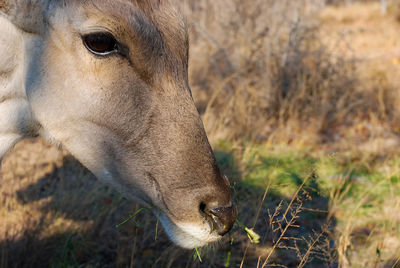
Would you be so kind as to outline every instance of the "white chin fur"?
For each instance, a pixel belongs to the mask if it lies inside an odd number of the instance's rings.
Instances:
[[[184,224],[179,224],[174,223],[163,213],[160,218],[162,224],[169,238],[176,244],[184,248],[191,249],[203,246],[211,242],[213,242],[221,238],[219,235],[214,232],[210,233],[210,227],[206,223],[202,225]]]

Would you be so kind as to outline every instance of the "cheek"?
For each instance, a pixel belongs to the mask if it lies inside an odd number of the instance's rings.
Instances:
[[[81,40],[76,38],[70,43],[51,40],[45,50],[43,58],[44,73],[46,86],[51,85],[51,91],[61,96],[74,99],[79,99],[83,98],[86,103],[86,97],[90,98],[91,102],[96,102],[97,98],[107,98],[111,92],[125,83],[121,74],[127,71],[123,62],[117,57],[111,57],[99,58],[90,53],[84,46]]]
[[[118,55],[101,58],[92,55],[82,44],[76,40],[67,46],[66,42],[50,40],[43,52],[40,64],[41,68],[40,81],[36,86],[38,93],[34,99],[33,106],[39,120],[52,122],[67,121],[71,119],[90,119],[115,129],[124,130],[126,135],[136,132],[135,127],[144,120],[149,113],[151,101],[151,90],[138,76],[126,60]],[[73,50],[73,43],[77,48]]]
[[[45,64],[48,68],[52,72],[58,75],[60,79],[66,79],[69,77],[78,84],[85,83],[95,83],[102,87],[101,83],[104,81],[110,81],[115,80],[115,73],[118,73],[123,64],[118,56],[114,57],[106,57],[102,58],[94,55],[88,51],[80,37],[80,36],[72,34],[67,31],[61,31],[57,33],[50,33],[48,40],[45,41],[47,45],[44,51],[44,56]],[[71,85],[66,84],[67,87]]]

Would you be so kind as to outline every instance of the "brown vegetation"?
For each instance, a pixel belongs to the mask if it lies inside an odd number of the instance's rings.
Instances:
[[[395,30],[390,18],[380,15],[379,4],[364,7],[359,4],[353,8],[325,8],[321,14],[322,7],[319,1],[236,1],[216,2],[204,0],[188,2],[184,9],[190,19],[192,41],[190,79],[195,98],[204,120],[208,133],[215,139],[244,137],[268,141],[272,143],[305,143],[313,145],[330,142],[339,143],[344,138],[348,140],[341,145],[346,146],[350,137],[354,140],[368,138],[356,136],[349,137],[351,132],[362,124],[372,122],[385,128],[385,132],[390,133],[396,130],[398,110],[395,104],[398,97],[394,86],[397,79],[393,79],[393,66],[387,63],[396,59],[395,50],[398,35],[390,30]],[[378,43],[374,48],[374,42],[387,42],[387,38],[375,38],[377,31],[388,33],[393,41],[386,45],[392,48],[383,55],[372,55],[380,50]],[[378,58],[387,60],[383,65],[375,65],[372,60]],[[369,50],[362,47],[372,43]],[[355,22],[343,22],[347,18]],[[360,21],[364,21],[367,25],[360,25]],[[368,130],[368,135],[375,135]],[[345,16],[346,12],[354,12]]]

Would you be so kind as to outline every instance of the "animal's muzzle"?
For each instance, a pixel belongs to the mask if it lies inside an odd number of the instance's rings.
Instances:
[[[237,214],[237,209],[235,205],[233,205],[229,207],[220,207],[212,209],[209,209],[209,210],[205,212],[210,221],[212,225],[212,231],[216,230],[218,234],[222,236],[229,232],[233,226],[236,220]]]

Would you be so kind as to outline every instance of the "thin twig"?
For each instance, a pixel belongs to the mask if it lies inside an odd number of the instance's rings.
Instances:
[[[309,246],[306,252],[302,258],[301,261],[298,266],[299,268],[304,267],[305,263],[306,264],[310,254],[311,254],[311,251],[324,233],[324,231],[322,231],[312,242]]]
[[[284,214],[283,215],[283,219],[287,222],[286,216],[293,203],[295,199],[298,195],[300,191],[308,180],[312,175],[314,173],[314,169],[304,180],[300,186],[298,188],[296,192],[293,196]]]

